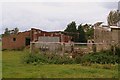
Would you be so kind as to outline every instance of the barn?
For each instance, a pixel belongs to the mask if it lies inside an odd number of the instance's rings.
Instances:
[[[71,41],[72,37],[64,34],[60,31],[55,31],[51,32],[43,31],[39,29],[31,28],[31,30],[17,33],[18,34],[11,34],[7,36],[3,36],[2,39],[2,49],[10,49],[8,50],[15,49],[21,49],[27,47],[31,46],[30,45],[30,42],[63,42],[67,43]]]

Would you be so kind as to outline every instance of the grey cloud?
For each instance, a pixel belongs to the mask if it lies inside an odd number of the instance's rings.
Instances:
[[[113,10],[111,9],[118,9],[118,2],[101,2],[99,5],[105,8]]]
[[[32,27],[33,27],[48,31],[60,30],[64,30],[66,28],[67,24],[71,22],[72,21],[76,21],[77,24],[84,23],[93,23],[100,20],[105,22],[106,21],[106,17],[108,13],[111,8],[105,8],[105,4],[103,5],[97,2],[91,3],[84,2],[84,3],[66,3],[56,3],[52,2],[50,3],[9,3],[3,4],[3,21],[3,29],[2,29],[3,31],[5,27],[7,27],[11,29],[14,27],[18,27],[21,31],[24,31],[30,29]]]

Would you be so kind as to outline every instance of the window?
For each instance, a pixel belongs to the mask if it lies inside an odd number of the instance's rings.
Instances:
[[[13,38],[13,41],[16,41],[16,38]]]

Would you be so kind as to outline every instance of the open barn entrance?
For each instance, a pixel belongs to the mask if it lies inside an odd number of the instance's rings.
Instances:
[[[26,47],[27,46],[30,45],[30,38],[28,37],[26,37],[25,42]]]

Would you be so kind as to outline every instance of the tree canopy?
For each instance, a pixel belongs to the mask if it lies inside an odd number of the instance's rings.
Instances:
[[[72,41],[76,42],[77,40],[77,31],[76,27],[77,27],[75,22],[73,20],[72,22],[68,24],[66,30],[65,28],[64,33],[70,36],[72,36]]]
[[[93,38],[94,32],[93,26],[92,28],[91,25],[86,24],[84,25],[80,24],[79,26],[76,26],[76,24],[73,20],[73,22],[69,23],[64,31],[64,33],[68,35],[73,37],[72,41],[77,42],[85,43],[84,42],[86,43],[87,41],[87,39],[89,39]],[[78,28],[77,29],[77,27],[78,27]]]
[[[118,21],[120,21],[120,13],[117,9],[117,11],[113,10],[115,11],[110,11],[109,16],[108,14],[107,21],[109,26],[113,26],[117,24]]]
[[[4,32],[3,36],[6,36],[12,34],[16,34],[20,31],[19,30],[17,27],[12,30],[7,29],[9,28],[5,28],[5,32]]]
[[[79,34],[79,36],[77,40],[79,41],[77,42],[85,43],[83,42],[87,42],[84,29],[81,23],[78,27],[78,30],[77,30]]]

